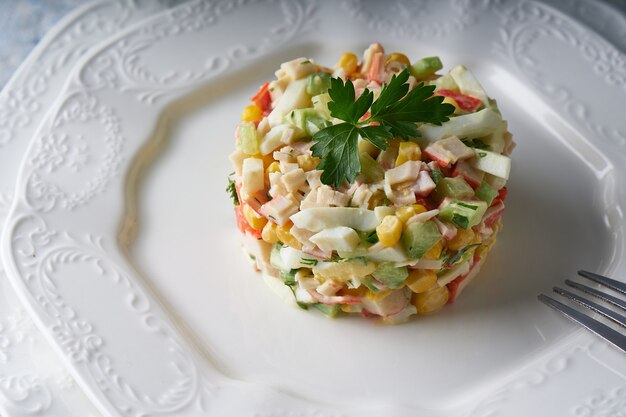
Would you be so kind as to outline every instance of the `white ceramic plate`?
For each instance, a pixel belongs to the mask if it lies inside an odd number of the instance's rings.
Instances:
[[[21,170],[18,191],[3,237],[3,257],[21,296],[89,394],[106,413],[128,416],[253,415],[257,416],[414,415],[420,411],[429,415],[560,415],[596,407],[598,396],[616,400],[608,406],[617,411],[625,395],[623,360],[537,302],[536,295],[583,267],[620,278],[625,276],[623,220],[626,121],[620,117],[626,82],[625,57],[609,44],[547,6],[533,2],[458,1],[412,4],[397,2],[389,4],[356,0],[341,2],[272,1],[192,3],[153,18],[140,27],[121,34],[80,64],[36,134]],[[331,320],[281,304],[240,255],[232,210],[224,191],[234,126],[247,99],[282,61],[303,55],[330,64],[345,50],[360,51],[374,40],[414,57],[439,54],[448,68],[459,62],[469,66],[499,103],[517,141],[505,229],[480,277],[455,305],[436,316],[393,327],[380,327],[359,319]],[[586,376],[584,386],[571,378],[577,371]]]
[[[167,7],[165,2],[152,0],[132,2],[100,0],[86,3],[60,21],[41,41],[4,87],[0,95],[0,224],[3,224],[13,198],[19,164],[37,127],[48,109],[61,90],[73,66],[94,46],[108,37]],[[70,375],[67,369],[34,324],[5,276],[4,265],[0,263],[0,415],[14,417],[37,416],[97,416],[97,412]]]

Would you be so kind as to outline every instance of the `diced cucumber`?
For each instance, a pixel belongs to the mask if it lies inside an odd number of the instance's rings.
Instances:
[[[330,119],[330,112],[328,108],[328,103],[333,100],[327,92],[322,94],[316,95],[312,98],[313,108],[318,111],[321,115],[327,119]]]
[[[248,155],[254,155],[259,154],[259,143],[257,131],[256,127],[254,123],[248,122],[243,122],[239,124],[238,133],[238,144],[242,152]]]
[[[501,189],[502,188],[506,185],[507,180],[490,174],[486,174],[484,178],[485,182],[486,182],[492,187],[497,190]]]
[[[306,136],[311,136],[320,130],[331,125],[331,122],[322,117],[314,108],[307,108],[305,109],[296,109],[290,112],[286,119],[289,124],[305,132]]]
[[[373,158],[366,152],[362,152],[359,156],[360,161],[361,165],[361,172],[360,174],[365,182],[371,184],[380,181],[384,179],[384,170],[377,161]]]
[[[486,202],[489,207],[493,201],[493,200],[497,195],[499,191],[496,190],[485,181],[483,180],[480,185],[475,192],[475,196],[479,199]]]
[[[476,168],[480,170],[506,180],[509,176],[511,165],[511,161],[509,157],[493,152],[485,150],[479,150],[475,149],[476,157],[470,160],[472,165]]]
[[[410,258],[419,259],[431,249],[442,237],[435,222],[431,220],[423,223],[419,222],[410,223],[403,232],[402,237],[403,244]]]
[[[440,220],[452,223],[464,229],[468,229],[480,223],[481,220],[487,209],[487,203],[483,201],[464,201],[452,200],[443,208],[442,208],[437,216]]]
[[[430,83],[431,85],[435,85],[435,90],[447,90],[458,91],[459,88],[453,78],[449,75],[443,75]]]
[[[406,266],[402,267],[396,267],[393,262],[383,262],[378,265],[376,269],[372,274],[377,280],[383,283],[389,287],[393,289],[397,288],[401,288],[404,282],[408,276],[408,270]]]
[[[424,78],[433,74],[439,70],[443,68],[441,60],[436,56],[430,57],[423,58],[413,63],[410,67],[410,73],[417,79]]]
[[[306,91],[309,95],[313,96],[318,95],[322,93],[326,93],[329,89],[330,85],[331,74],[324,72],[320,72],[314,73],[308,75],[307,82]]]
[[[311,305],[320,311],[325,315],[332,318],[333,317],[337,316],[341,310],[341,305],[339,304],[335,304],[331,305],[320,303],[315,303]]]
[[[437,202],[441,202],[444,198],[448,197],[454,199],[462,200],[474,196],[474,191],[470,185],[461,177],[449,177],[441,178],[436,187],[435,191],[432,196]]]
[[[463,139],[483,137],[492,133],[501,126],[502,121],[502,117],[488,107],[477,112],[453,117],[448,121],[439,126],[431,124],[424,124],[418,127],[423,140],[432,142],[452,136],[456,136]]]

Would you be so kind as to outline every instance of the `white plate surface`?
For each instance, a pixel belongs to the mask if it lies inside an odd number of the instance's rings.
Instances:
[[[12,201],[19,164],[23,157],[30,141],[47,110],[59,93],[73,66],[94,46],[108,37],[167,7],[164,1],[140,1],[134,2],[101,0],[86,3],[63,19],[46,35],[4,87],[0,95],[0,224],[4,222]],[[33,322],[6,277],[4,265],[0,263],[0,414],[12,417],[41,416],[85,417],[98,415],[97,411],[74,381],[66,367]],[[44,22],[41,27],[49,26]]]
[[[535,387],[548,379],[562,400],[552,403],[554,415],[566,406],[572,413],[599,395],[624,399],[624,370],[619,358],[536,301],[536,295],[582,268],[624,278],[625,124],[620,106],[626,95],[625,57],[609,44],[547,6],[533,2],[458,1],[426,3],[420,7],[353,0],[339,3],[278,1],[190,3],[153,18],[139,28],[122,34],[80,64],[41,126],[22,166],[16,199],[4,232],[2,254],[21,295],[90,395],[103,410],[114,415],[268,415],[414,415],[419,409],[430,415],[527,415],[539,401]],[[438,315],[399,326],[380,327],[363,320],[343,318],[333,321],[283,305],[251,270],[240,253],[231,207],[224,190],[233,130],[246,100],[282,61],[303,55],[331,65],[344,50],[360,51],[373,40],[414,57],[439,54],[447,68],[461,62],[471,68],[498,103],[517,141],[505,229],[481,276],[455,305]],[[585,386],[568,382],[571,372],[589,372]]]

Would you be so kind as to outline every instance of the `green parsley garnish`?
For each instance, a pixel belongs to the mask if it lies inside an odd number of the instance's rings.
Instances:
[[[227,184],[226,190],[229,194],[232,200],[234,205],[237,206],[240,204],[239,201],[236,189],[235,181],[231,178],[233,174],[230,174],[228,178],[228,186]]]
[[[348,79],[345,83],[339,78],[331,78],[329,93],[331,100],[328,105],[331,116],[345,122],[324,128],[316,133],[312,138],[314,144],[311,149],[314,156],[322,158],[318,168],[324,171],[321,177],[322,183],[339,187],[346,181],[353,183],[361,168],[358,152],[358,136],[368,141],[381,150],[387,149],[387,140],[397,136],[403,139],[419,137],[416,123],[431,123],[439,125],[449,120],[448,116],[454,112],[454,106],[442,103],[443,96],[433,96],[435,86],[427,86],[421,83],[410,91],[407,82],[410,73],[406,69],[398,75],[394,75],[388,84],[384,84],[378,99],[374,101],[372,92],[366,88],[355,102],[355,92],[353,83]],[[370,109],[370,116],[362,121],[358,120]],[[370,126],[372,122],[379,124]]]

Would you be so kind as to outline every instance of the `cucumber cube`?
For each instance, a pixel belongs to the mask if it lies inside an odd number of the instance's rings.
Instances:
[[[318,131],[328,126],[332,123],[323,117],[314,109],[310,108],[304,109],[296,109],[291,112],[288,117],[288,123],[305,132],[306,136],[313,136]]]
[[[239,125],[238,132],[238,144],[242,152],[248,155],[255,155],[260,153],[259,142],[256,127],[254,123],[248,122],[243,122]]]
[[[383,262],[378,265],[376,269],[372,274],[377,280],[383,283],[392,289],[401,288],[404,282],[408,276],[408,271],[406,266],[402,267],[396,267],[393,262]]]
[[[441,178],[437,185],[435,191],[432,195],[435,201],[439,202],[443,201],[446,197],[453,199],[460,200],[466,199],[474,196],[474,191],[470,185],[461,177],[449,177]]]
[[[410,223],[406,228],[402,235],[402,242],[406,250],[409,257],[414,259],[418,259],[424,256],[435,244],[441,240],[441,235],[435,222],[431,220],[423,223],[419,222]]]
[[[498,191],[493,188],[493,187],[483,180],[480,185],[475,192],[475,196],[479,199],[486,202],[488,206],[492,203],[494,198],[498,195]]]
[[[410,68],[410,73],[417,79],[424,78],[433,74],[444,67],[441,62],[441,60],[436,56],[430,57],[423,58],[413,63]]]
[[[452,223],[464,229],[468,229],[480,223],[481,220],[487,209],[487,203],[483,201],[464,201],[452,200],[443,208],[442,208],[437,216],[440,220]]]
[[[330,87],[331,74],[326,72],[320,72],[316,73],[313,73],[308,76],[307,82],[306,91],[309,95],[313,96],[321,94],[327,92]]]
[[[380,164],[367,153],[362,151],[359,156],[360,161],[361,165],[361,172],[360,174],[365,182],[369,184],[374,183],[380,181],[384,179],[384,171]]]

